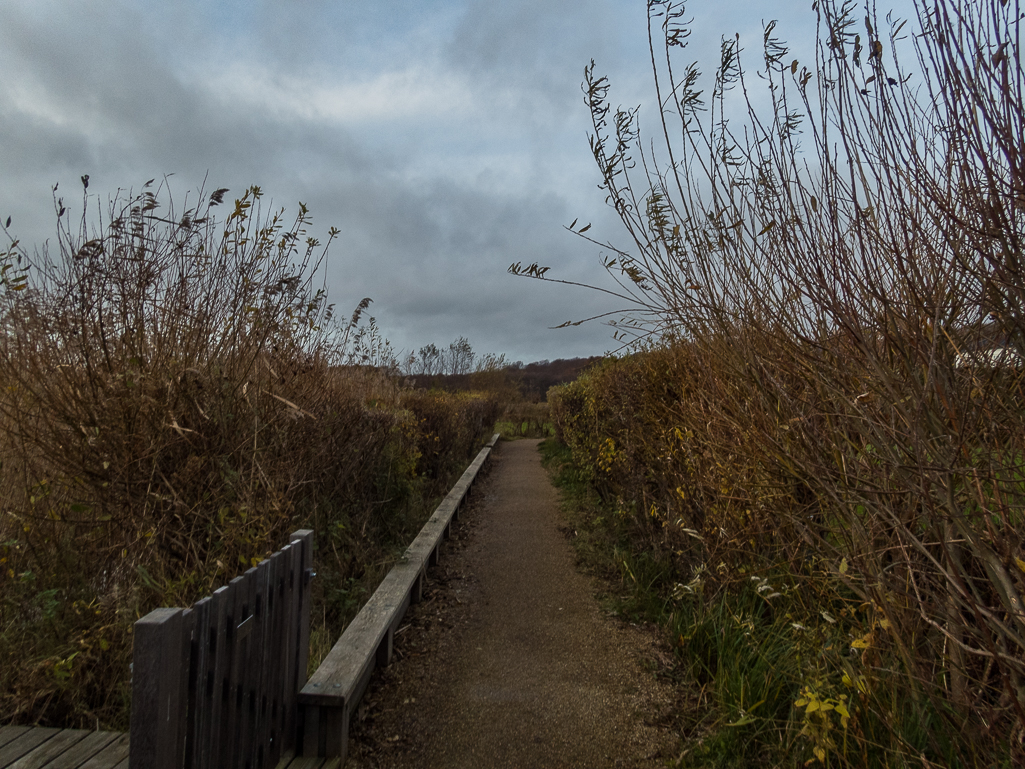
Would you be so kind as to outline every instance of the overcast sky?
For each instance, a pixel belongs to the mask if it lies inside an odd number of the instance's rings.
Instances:
[[[103,202],[117,190],[169,174],[176,197],[201,185],[231,188],[230,198],[256,183],[276,205],[294,212],[298,200],[310,206],[317,237],[336,225],[342,233],[331,250],[328,284],[332,301],[346,314],[364,296],[373,297],[372,315],[397,349],[406,351],[467,336],[475,349],[525,361],[594,355],[616,348],[609,329],[598,323],[555,331],[547,327],[617,308],[595,293],[508,276],[511,262],[549,264],[555,277],[593,282],[602,279],[599,250],[562,229],[575,219],[592,222],[598,239],[624,240],[603,202],[587,143],[589,120],[580,89],[584,66],[592,58],[613,83],[612,103],[637,106],[652,124],[644,0],[162,0],[0,0],[0,221],[12,216],[11,233],[31,248],[53,234],[52,186],[59,182],[66,199],[77,198],[81,175],[90,174],[90,190]],[[779,19],[778,34],[808,52],[815,32],[811,0],[709,0],[688,5],[696,29],[686,56],[713,72],[720,37],[738,32],[749,54],[758,54],[763,20]]]

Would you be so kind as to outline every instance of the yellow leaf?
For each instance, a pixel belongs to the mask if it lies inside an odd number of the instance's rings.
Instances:
[[[866,649],[870,647],[870,643],[863,638],[855,640],[851,644],[851,648],[858,649]]]
[[[825,761],[825,750],[820,747],[814,747],[813,751],[815,755],[821,763]]]
[[[848,562],[846,558],[843,558],[840,563],[839,568],[839,572],[842,574],[846,574],[848,570]]]
[[[821,705],[817,700],[813,700],[808,703],[806,710],[806,713],[811,713],[815,712],[819,710]]]
[[[840,703],[835,706],[836,712],[846,719],[850,717],[850,714],[845,704]]]
[[[1016,557],[1015,562],[1019,569],[1025,574],[1025,562],[1021,559]]]

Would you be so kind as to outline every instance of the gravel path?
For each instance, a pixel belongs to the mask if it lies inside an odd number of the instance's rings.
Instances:
[[[348,767],[473,767],[662,767],[679,752],[673,687],[656,679],[651,669],[659,654],[653,634],[602,614],[590,580],[576,571],[571,544],[560,528],[557,495],[541,466],[536,440],[499,443],[486,478],[475,487],[475,501],[447,544],[439,566],[430,572],[424,602],[414,608],[396,639],[396,660],[375,679],[354,721]]]

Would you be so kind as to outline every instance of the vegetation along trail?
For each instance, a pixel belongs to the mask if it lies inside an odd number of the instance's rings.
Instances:
[[[643,660],[654,653],[650,634],[604,615],[594,597],[590,581],[576,570],[571,545],[560,528],[557,495],[542,468],[535,439],[502,443],[467,524],[456,533],[409,625],[397,636],[397,659],[374,685],[354,731],[351,764],[363,767],[619,767],[662,766],[678,749],[677,735],[670,725],[673,703],[672,687],[658,681]]]

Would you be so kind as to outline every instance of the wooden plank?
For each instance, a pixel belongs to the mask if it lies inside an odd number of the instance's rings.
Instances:
[[[196,673],[193,661],[196,636],[196,617],[195,610],[191,607],[182,611],[181,620],[181,646],[177,666],[177,676],[179,689],[178,696],[178,711],[174,718],[180,723],[178,738],[180,757],[174,766],[181,767],[186,767],[189,732],[188,727],[190,713],[192,709],[190,702],[190,685]]]
[[[300,577],[304,543],[300,540],[293,540],[279,557],[276,587],[278,622],[290,631],[280,635],[277,651],[280,669],[278,682],[279,690],[279,712],[276,719],[278,748],[275,752],[278,759],[297,748],[297,711],[298,705],[297,660],[299,640],[301,635],[299,607],[298,582]]]
[[[134,625],[132,707],[130,733],[134,748],[131,755],[131,769],[178,769],[182,764],[183,710],[180,700],[180,676],[179,663],[182,658],[182,609],[154,609]]]
[[[309,530],[298,530],[291,535],[291,540],[301,542],[301,550],[296,571],[292,575],[294,596],[293,601],[300,633],[298,638],[295,654],[295,680],[293,691],[298,691],[304,688],[308,680],[309,631],[310,619],[310,585],[313,574],[313,532]],[[297,693],[295,715],[296,721],[291,725],[293,735],[302,740],[302,752],[308,755],[315,755],[319,736],[319,708],[304,708]],[[302,716],[298,713],[301,706],[304,710]],[[297,741],[296,748],[300,747]]]
[[[107,744],[103,750],[81,765],[78,769],[128,769],[131,762],[129,747],[130,740],[129,735],[117,735],[115,740]]]
[[[2,726],[0,729],[0,747],[2,747],[31,729],[33,727],[23,726]]]
[[[250,762],[253,744],[253,724],[255,689],[254,680],[258,675],[253,657],[254,638],[258,624],[255,612],[256,606],[256,569],[250,568],[245,572],[242,587],[244,596],[242,618],[236,626],[236,646],[238,678],[237,685],[241,693],[241,699],[237,715],[237,745],[234,760],[231,765],[242,769]]]
[[[303,541],[294,539],[285,554],[285,569],[281,585],[281,611],[285,625],[296,629],[295,633],[286,634],[283,638],[282,662],[284,691],[288,698],[282,714],[283,749],[299,747],[297,740],[297,697],[299,688],[298,647],[301,634],[300,621],[300,581],[302,577]]]
[[[75,744],[50,763],[46,765],[46,769],[77,769],[116,740],[124,735],[116,732],[102,731],[86,731],[84,738]]]
[[[227,694],[222,713],[218,743],[214,746],[218,751],[220,757],[216,765],[225,769],[235,769],[238,765],[240,718],[244,696],[244,687],[242,679],[242,659],[241,648],[243,641],[238,630],[246,618],[248,609],[245,591],[246,577],[242,575],[233,579],[229,584],[226,634],[224,651],[227,661],[226,670]]]
[[[250,763],[257,736],[254,731],[255,707],[261,672],[258,668],[255,652],[259,633],[259,619],[256,614],[258,573],[257,569],[252,568],[246,571],[246,610],[248,615],[239,633],[242,657],[240,671],[240,683],[242,687],[243,699],[239,715],[239,738],[238,765],[241,769]]]
[[[3,765],[15,769],[39,769],[44,766],[80,741],[88,734],[88,730],[64,729],[53,735],[33,749],[12,763]]]
[[[186,769],[196,769],[207,766],[200,758],[206,751],[204,732],[208,733],[212,695],[212,676],[211,635],[210,620],[212,599],[208,596],[197,602],[193,608],[195,623],[193,638],[192,670],[190,674],[189,689],[189,708],[186,741]]]
[[[270,656],[274,636],[286,631],[271,624],[272,614],[272,563],[268,558],[258,564],[254,578],[254,595],[253,616],[256,624],[250,636],[250,668],[251,704],[249,750],[249,767],[264,767],[271,747],[269,713],[272,697],[275,663]]]
[[[207,612],[207,637],[204,645],[207,649],[206,668],[206,681],[204,693],[206,716],[197,720],[196,748],[193,752],[194,769],[217,769],[219,757],[217,750],[219,744],[221,716],[227,695],[226,685],[228,605],[229,587],[223,586],[210,596]]]
[[[313,573],[314,534],[312,530],[299,530],[291,535],[292,540],[298,539],[303,542],[303,551],[301,571],[298,575],[299,605],[299,622],[300,634],[298,648],[298,673],[296,690],[300,689],[307,680],[307,673],[309,649],[311,599],[311,580]]]
[[[286,665],[282,655],[286,636],[297,634],[297,628],[286,627],[281,586],[287,558],[287,552],[278,551],[270,557],[268,564],[267,590],[265,599],[266,615],[266,632],[261,664],[264,669],[264,681],[261,705],[262,727],[258,726],[259,732],[265,735],[265,749],[264,766],[276,766],[282,753],[283,726],[282,719],[285,706],[286,694],[283,683]]]
[[[59,733],[61,729],[42,727],[32,727],[4,745],[0,750],[0,767],[5,767],[13,763]]]

